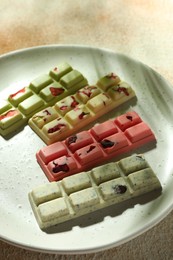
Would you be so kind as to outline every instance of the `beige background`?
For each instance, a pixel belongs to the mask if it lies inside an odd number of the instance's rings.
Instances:
[[[100,0],[31,0],[0,0],[0,54],[4,54],[10,51],[33,46],[52,44],[84,44],[99,47],[108,48],[116,52],[121,52],[141,61],[156,70],[173,83],[173,0]],[[10,245],[4,242],[0,242],[0,260],[13,259],[13,260],[28,259],[36,260],[34,259],[82,260],[121,259],[128,260],[173,259],[173,211],[159,224],[142,235],[125,244],[115,248],[94,254],[86,255],[52,255],[41,253],[33,252]]]

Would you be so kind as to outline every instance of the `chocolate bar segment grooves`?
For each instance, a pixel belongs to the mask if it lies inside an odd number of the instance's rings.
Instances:
[[[27,124],[29,119],[36,113],[41,110],[46,108],[53,105],[58,101],[69,95],[73,94],[81,88],[88,84],[86,78],[78,71],[74,69],[67,63],[62,63],[50,71],[49,74],[44,74],[38,77],[31,82],[30,82],[29,86],[24,87],[16,92],[12,94],[10,94],[6,101],[3,102],[0,106],[0,134],[5,137],[13,133],[21,127],[23,127]]]
[[[87,172],[82,172],[73,176],[67,177],[60,181],[48,183],[35,188],[29,193],[29,199],[37,221],[41,229],[45,229],[58,224],[98,210],[114,204],[114,205],[155,190],[161,191],[161,185],[157,177],[143,156],[139,155],[134,155],[115,162],[114,162],[97,167]]]
[[[49,181],[58,181],[70,175],[76,174],[76,173],[89,170],[96,166],[104,163],[109,160],[125,153],[133,151],[138,148],[143,146],[152,141],[155,143],[155,136],[150,128],[139,116],[135,111],[130,111],[115,118],[94,126],[87,131],[83,131],[69,137],[62,141],[60,141],[44,147],[37,152],[36,156],[37,160]]]
[[[43,110],[33,115],[33,116],[29,121],[29,125],[42,139],[48,145],[53,143],[64,139],[68,136],[73,134],[79,131],[79,130],[95,120],[128,101],[135,97],[135,93],[133,89],[125,82],[121,81],[117,75],[111,73],[99,79],[96,85],[88,85],[84,87],[77,91],[74,95],[70,95],[55,103],[55,105],[46,109],[50,112],[46,115],[45,110]],[[59,121],[62,121],[63,123],[62,127],[60,127]]]

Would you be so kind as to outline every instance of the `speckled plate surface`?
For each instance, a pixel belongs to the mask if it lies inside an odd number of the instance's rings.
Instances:
[[[173,148],[173,89],[169,83],[161,76],[150,68],[131,58],[123,55],[114,53],[108,50],[94,48],[83,46],[62,46],[59,45],[55,46],[43,46],[14,52],[0,57],[0,95],[2,99],[7,97],[8,95],[25,86],[36,77],[43,73],[47,72],[56,65],[64,61],[68,62],[75,68],[81,71],[86,77],[90,84],[94,84],[99,77],[109,72],[115,72],[123,79],[132,85],[137,95],[137,101],[122,106],[119,111],[113,111],[99,120],[100,122],[124,112],[130,109],[134,109],[150,126],[156,135],[157,141],[156,147],[149,146],[139,151],[144,153],[146,158],[159,178],[161,182],[163,189],[162,195],[156,198],[145,198],[141,201],[136,201],[125,203],[119,206],[111,207],[60,225],[53,229],[48,233],[41,231],[38,226],[31,209],[28,199],[28,192],[38,185],[48,181],[36,161],[35,154],[39,149],[45,145],[33,131],[27,126],[21,131],[8,140],[3,139],[0,135],[0,238],[15,245],[38,251],[62,253],[82,253],[93,252],[116,246],[126,242],[152,227],[165,217],[173,208],[172,192],[173,180],[172,158]]]

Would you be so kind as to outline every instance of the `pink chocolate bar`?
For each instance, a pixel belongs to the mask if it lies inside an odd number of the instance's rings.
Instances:
[[[156,140],[152,131],[149,127],[139,116],[136,112],[132,111],[119,116],[118,117],[96,125],[89,130],[80,132],[67,138],[63,141],[60,141],[45,147],[40,150],[36,155],[38,162],[49,180],[50,181],[57,181],[63,179],[63,178],[76,173],[89,170],[94,167],[104,163],[108,160],[127,152],[131,151],[152,141]]]

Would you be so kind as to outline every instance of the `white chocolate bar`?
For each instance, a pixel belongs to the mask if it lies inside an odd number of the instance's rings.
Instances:
[[[95,168],[90,171],[81,173],[67,177],[58,182],[53,182],[34,188],[29,194],[29,199],[37,221],[42,230],[60,223],[70,220],[99,209],[104,208],[113,204],[121,203],[121,202],[155,190],[161,190],[161,185],[159,180],[143,156],[139,155],[133,155],[117,162],[109,163]]]

